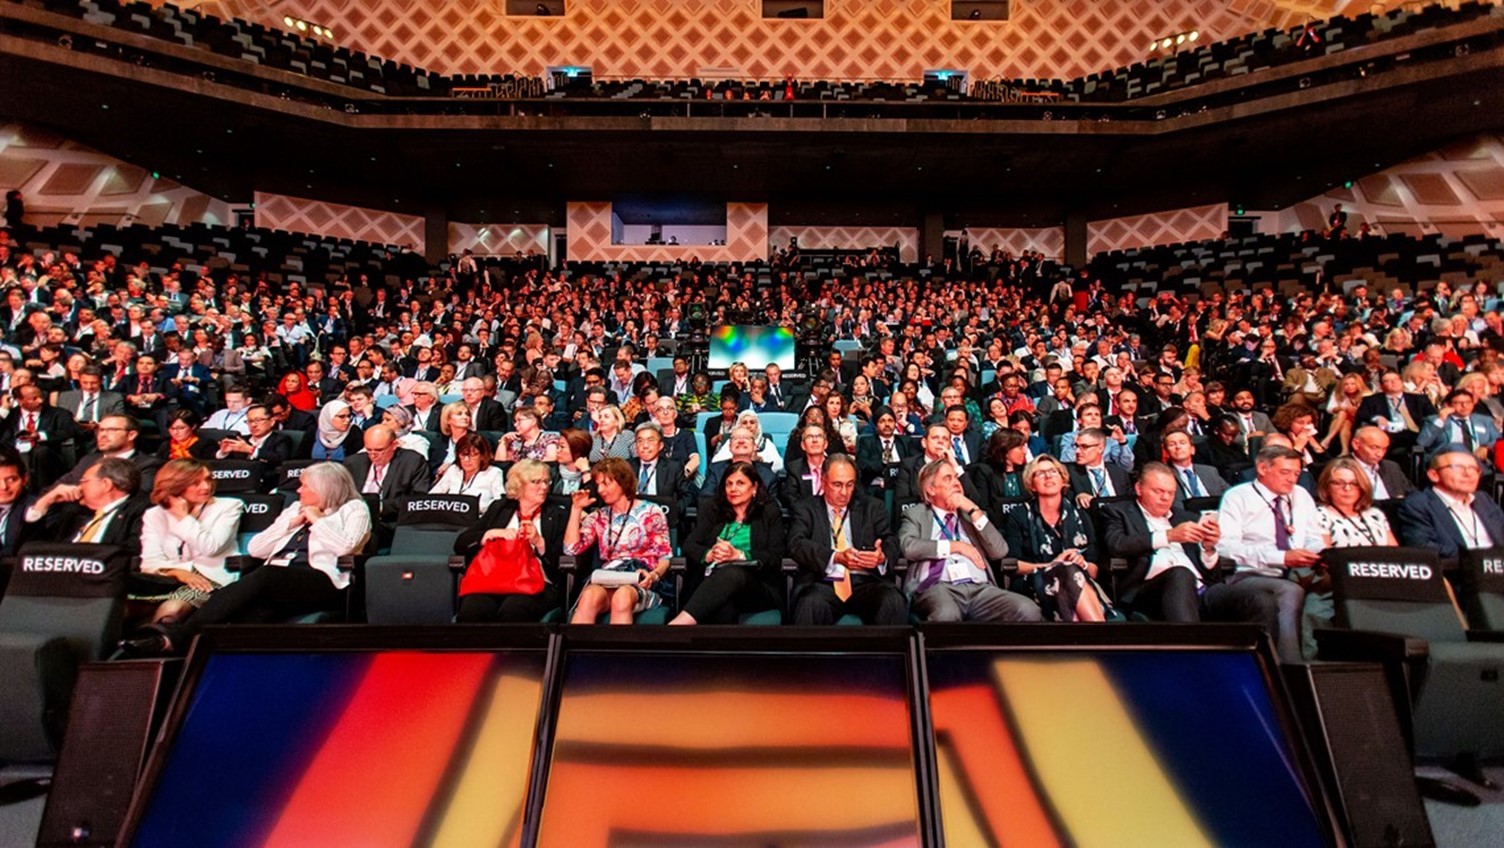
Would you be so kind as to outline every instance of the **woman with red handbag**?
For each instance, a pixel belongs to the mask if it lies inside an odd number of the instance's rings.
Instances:
[[[544,462],[523,459],[513,466],[506,478],[506,497],[493,502],[478,522],[456,538],[454,551],[467,557],[469,565],[459,587],[460,600],[456,621],[463,623],[490,622],[537,622],[551,610],[561,606],[563,581],[557,568],[570,511],[561,504],[548,504],[550,473]]]

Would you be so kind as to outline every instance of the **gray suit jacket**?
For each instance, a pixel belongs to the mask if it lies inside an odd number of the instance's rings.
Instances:
[[[932,537],[934,533],[935,514],[928,504],[921,502],[907,506],[904,510],[898,534],[899,548],[902,557],[912,563],[935,560],[939,558],[938,544]],[[958,515],[958,524],[962,533],[991,563],[1005,558],[1008,554],[1008,546],[1000,531],[990,520],[979,528],[966,515]],[[910,568],[909,573],[910,590],[922,575],[923,569]],[[990,567],[986,567],[989,579],[995,581]]]
[[[96,420],[107,415],[125,415],[125,408],[123,396],[117,392],[101,391],[98,396]],[[68,390],[60,393],[57,400],[56,407],[66,412],[77,421],[84,394],[77,390]]]

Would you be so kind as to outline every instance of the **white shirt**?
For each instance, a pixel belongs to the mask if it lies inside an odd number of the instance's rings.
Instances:
[[[1371,482],[1372,492],[1372,501],[1378,501],[1388,499],[1390,496],[1384,483],[1382,478],[1378,472],[1378,467],[1368,465],[1360,461],[1359,464],[1364,470]]]
[[[1233,559],[1239,572],[1249,571],[1267,576],[1283,577],[1285,552],[1277,547],[1273,504],[1276,496],[1259,481],[1235,485],[1223,495],[1219,512],[1219,521],[1222,533],[1217,549],[1218,556]],[[1290,520],[1289,549],[1322,550],[1325,546],[1320,534],[1314,500],[1303,488],[1296,486],[1285,500],[1285,509]]]
[[[363,499],[355,499],[309,525],[309,562],[312,567],[325,573],[336,588],[342,589],[349,585],[350,575],[337,569],[338,557],[358,552],[365,544],[371,530],[370,512]],[[266,561],[279,552],[298,531],[289,526],[302,509],[301,504],[294,504],[282,512],[270,527],[251,538],[247,545],[247,554]],[[276,567],[270,561],[267,566]]]
[[[1144,517],[1151,532],[1151,543],[1154,550],[1146,580],[1151,580],[1172,568],[1187,568],[1194,576],[1198,586],[1203,583],[1201,574],[1185,550],[1183,544],[1171,542],[1168,538],[1168,533],[1173,526],[1168,516],[1158,517],[1149,514],[1140,503],[1139,508]],[[1218,565],[1216,552],[1208,552],[1203,548],[1202,555],[1203,565],[1210,570]]]
[[[207,418],[202,426],[209,429],[229,430],[245,435],[249,435],[249,426],[246,420],[247,410],[243,409],[237,412],[233,412],[227,409],[222,409],[215,412]]]
[[[969,582],[983,584],[992,582],[983,562],[980,566],[968,558],[959,555],[952,557],[950,540],[946,538],[945,523],[947,516],[957,515],[931,506],[933,514],[932,528],[930,539],[936,541],[939,558],[947,559],[946,570],[940,581],[946,583]],[[957,516],[955,522],[957,529],[957,541],[970,541],[965,524]],[[978,519],[972,523],[979,531],[987,527],[988,519],[985,513],[981,513]]]
[[[458,463],[453,463],[430,489],[430,494],[474,495],[478,497],[480,513],[484,513],[494,501],[503,496],[505,491],[504,474],[498,466],[489,466],[479,472],[467,483],[463,478],[463,471]]]

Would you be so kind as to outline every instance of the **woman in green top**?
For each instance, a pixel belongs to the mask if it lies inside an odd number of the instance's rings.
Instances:
[[[670,624],[685,625],[700,623],[735,624],[739,615],[782,608],[784,591],[781,567],[786,547],[786,533],[777,505],[765,489],[754,465],[736,461],[727,468],[709,509],[701,516],[691,537],[681,546],[689,564],[687,602]]]

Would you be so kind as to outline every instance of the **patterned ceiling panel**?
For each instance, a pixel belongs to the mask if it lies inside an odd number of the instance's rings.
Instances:
[[[1072,77],[1142,60],[1151,39],[1195,28],[1212,41],[1304,17],[1272,0],[1014,0],[1012,21],[950,21],[948,0],[826,0],[824,20],[763,20],[759,0],[570,0],[564,17],[506,17],[503,0],[456,0],[444,3],[398,0],[211,0],[197,4],[210,13],[245,18],[281,29],[284,14],[332,27],[338,42],[353,49],[445,73],[540,72],[549,65],[590,65],[599,77],[694,77],[704,69],[734,69],[730,75],[761,78],[916,79],[928,68],[969,69],[975,77]]]
[[[34,225],[80,224],[147,225],[203,223],[225,226],[234,222],[230,204],[166,179],[154,179],[144,170],[30,125],[0,123],[0,187],[20,189],[26,204],[27,220]]]
[[[788,246],[790,238],[797,237],[801,249],[865,249],[898,246],[901,261],[911,263],[918,260],[919,232],[914,228],[888,227],[837,227],[782,226],[772,229],[770,236],[771,245],[776,248]]]
[[[1341,202],[1348,213],[1348,229],[1356,231],[1361,223],[1377,224],[1383,232],[1413,234],[1441,233],[1455,237],[1485,232],[1496,237],[1504,236],[1504,136],[1483,133],[1355,181],[1353,190],[1337,188],[1281,212],[1281,229],[1323,229],[1335,204]]]
[[[1000,249],[1014,256],[1018,256],[1025,252],[1037,252],[1050,259],[1060,259],[1064,250],[1064,228],[988,228],[972,227],[968,229],[971,245],[989,254],[996,249]],[[958,236],[960,231],[946,232],[947,236]]]
[[[547,254],[550,227],[544,224],[468,224],[450,222],[448,226],[448,253],[457,255],[468,248],[478,255],[508,256],[518,254]]]
[[[612,205],[608,202],[572,202],[567,204],[567,258],[576,261],[652,261],[697,258],[707,261],[745,261],[766,259],[768,255],[768,204],[742,203],[728,203],[726,244],[717,246],[701,245],[612,245]]]
[[[255,225],[259,227],[404,247],[421,254],[424,250],[424,219],[416,216],[275,194],[255,192]]]
[[[1220,238],[1227,228],[1228,209],[1224,203],[1205,206],[1160,212],[1092,222],[1088,224],[1088,255],[1104,251]]]

